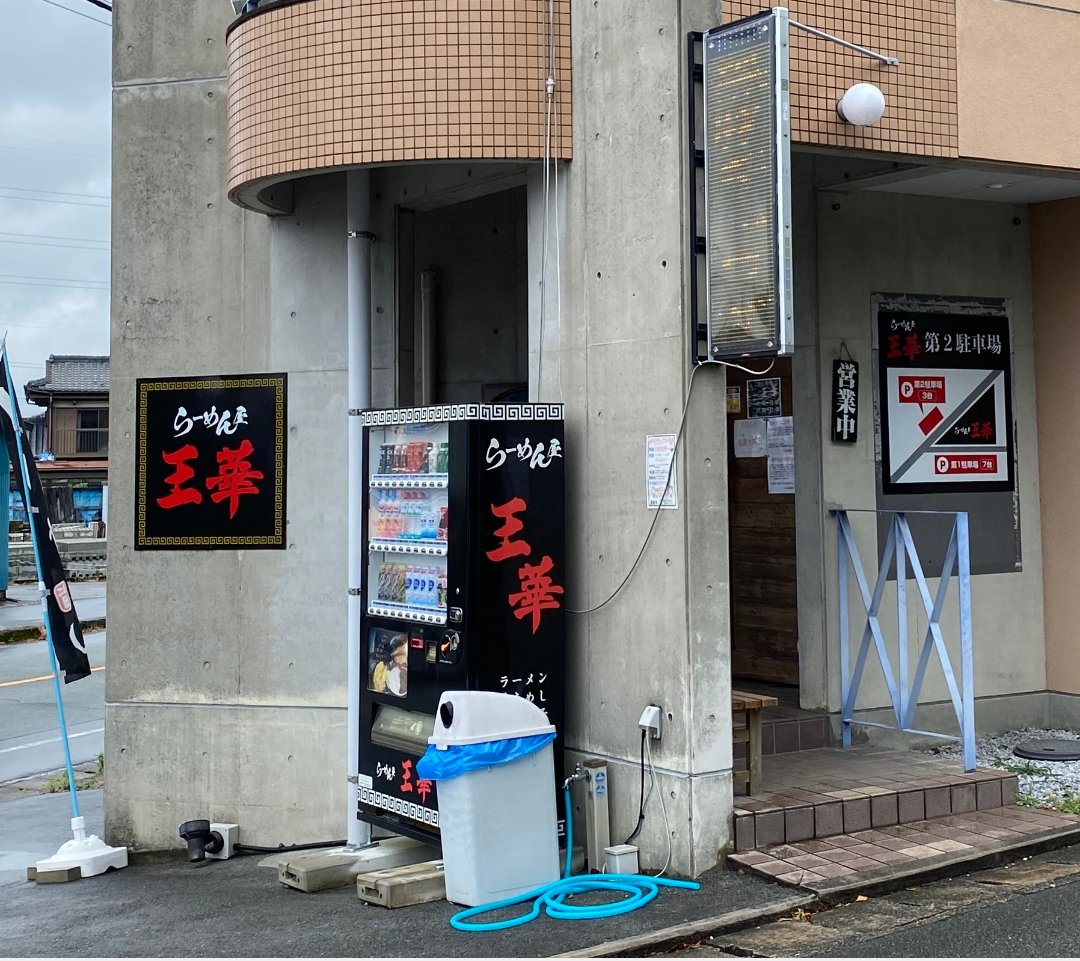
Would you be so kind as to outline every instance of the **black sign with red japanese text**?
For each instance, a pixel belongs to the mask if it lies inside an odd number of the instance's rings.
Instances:
[[[484,609],[472,622],[473,642],[484,654],[480,661],[478,680],[481,689],[511,693],[528,699],[545,711],[561,738],[563,731],[563,689],[566,575],[564,559],[563,442],[562,422],[487,421],[477,424],[475,526],[477,539],[476,597]]]
[[[286,373],[149,379],[137,379],[136,549],[180,550],[201,549],[283,549],[286,545]]]
[[[1012,491],[1014,483],[1011,390],[1011,353],[1009,319],[1001,314],[941,313],[880,309],[878,316],[878,347],[881,418],[881,474],[883,494],[995,491]]]

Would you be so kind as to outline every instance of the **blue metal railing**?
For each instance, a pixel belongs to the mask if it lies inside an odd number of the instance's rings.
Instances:
[[[965,771],[975,770],[975,744],[968,516],[966,512],[909,512],[836,510],[841,671],[842,733],[844,747],[851,746],[852,725],[887,728],[962,742]],[[960,729],[960,736],[913,728],[914,718],[932,650],[937,652]],[[942,566],[939,584],[933,600],[907,519],[908,514],[933,514],[944,520],[952,516],[953,524]],[[896,725],[857,720],[853,717],[867,658],[872,644],[877,654],[891,698]],[[870,513],[891,517],[872,594],[850,525],[848,513]],[[959,686],[944,639],[940,620],[955,568],[958,591],[960,647],[960,681]],[[914,580],[928,620],[913,678],[909,679],[909,662],[907,600],[909,578]],[[880,615],[887,580],[895,564],[896,578],[897,632],[897,668],[895,672],[881,626]],[[858,582],[865,618],[853,671],[850,667],[849,622],[849,568]]]

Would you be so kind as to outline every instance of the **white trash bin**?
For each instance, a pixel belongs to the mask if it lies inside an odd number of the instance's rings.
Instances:
[[[475,906],[513,897],[558,879],[560,875],[553,750],[550,742],[536,751],[436,781],[447,901],[463,905]],[[433,733],[427,742],[438,751],[450,750],[471,758],[484,757],[483,745],[555,733],[544,712],[527,700],[514,695],[482,691],[455,691],[442,694]],[[516,747],[502,744],[494,750]]]

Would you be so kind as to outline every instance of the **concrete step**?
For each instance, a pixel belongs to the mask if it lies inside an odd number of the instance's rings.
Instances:
[[[1029,853],[1034,844],[1043,850],[1080,842],[1080,818],[1053,810],[1029,808],[1013,805],[851,833],[767,846],[760,850],[728,855],[728,865],[822,897],[835,897],[871,886],[886,885],[962,866],[964,870],[1009,858],[1011,851]]]
[[[965,773],[957,761],[913,752],[857,748],[826,748],[763,758],[765,788],[752,796],[734,797],[735,852],[747,852],[774,845],[917,822],[926,819],[1000,808],[1014,803],[1018,785],[1017,776],[1006,771],[983,769]]]

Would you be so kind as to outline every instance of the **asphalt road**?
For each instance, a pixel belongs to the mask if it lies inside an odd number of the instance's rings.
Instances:
[[[0,783],[62,768],[64,764],[47,641],[0,645]],[[99,668],[91,676],[61,687],[73,764],[94,760],[104,749],[104,674],[106,634],[102,631],[85,634],[92,668]]]
[[[42,627],[40,600],[36,583],[19,582],[8,585],[6,602],[0,605],[0,632],[27,627]],[[81,622],[104,619],[106,612],[106,581],[73,581],[68,583],[69,590],[74,601]]]

